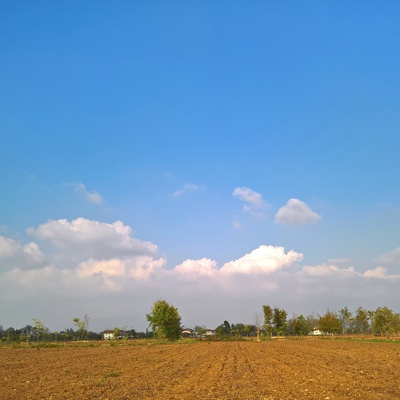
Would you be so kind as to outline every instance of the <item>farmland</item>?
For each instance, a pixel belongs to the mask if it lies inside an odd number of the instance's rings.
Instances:
[[[63,344],[59,343],[49,347],[41,347],[30,344],[14,347],[0,347],[1,384],[0,399],[189,399],[344,399],[400,399],[400,342],[391,342],[305,338],[301,339],[281,339],[269,341],[209,342],[182,342],[171,344],[158,344],[154,342],[130,342]]]

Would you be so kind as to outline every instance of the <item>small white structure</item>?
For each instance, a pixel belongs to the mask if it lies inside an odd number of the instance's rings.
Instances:
[[[103,333],[103,339],[107,340],[114,339],[122,339],[126,337],[127,335],[127,333],[125,331],[121,330],[120,329],[117,338],[115,335],[115,330],[105,330]]]
[[[311,333],[310,331],[310,335],[319,336],[324,335],[324,333],[318,329],[314,329]]]
[[[114,330],[105,330],[103,333],[103,338],[104,340],[108,340],[115,339]]]

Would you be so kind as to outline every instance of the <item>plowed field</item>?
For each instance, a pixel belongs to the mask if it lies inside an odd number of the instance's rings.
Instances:
[[[116,346],[105,345],[90,347],[32,348],[0,348],[0,399],[113,399],[269,399],[364,399],[400,399],[400,344],[393,342],[381,343],[324,339],[312,340],[292,340],[286,339],[260,342],[207,342],[149,345],[120,344]]]

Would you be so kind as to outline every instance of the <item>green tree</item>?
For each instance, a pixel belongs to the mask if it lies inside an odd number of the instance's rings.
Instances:
[[[222,324],[217,327],[216,330],[217,334],[221,336],[221,335],[225,335],[225,336],[230,334],[231,332],[231,326],[230,324],[226,319]]]
[[[361,333],[363,338],[365,332],[368,328],[368,312],[364,308],[360,307],[356,310],[355,318],[356,326],[357,331]]]
[[[118,339],[118,337],[119,337],[121,333],[121,329],[117,327],[115,328],[114,329],[114,339]]]
[[[182,328],[181,325],[181,318],[178,312],[178,309],[173,306],[169,304],[164,300],[157,300],[153,305],[151,313],[146,315],[146,317],[152,330],[154,336],[158,337],[159,339],[178,340],[180,337]]]
[[[302,315],[298,315],[300,316],[294,316],[292,320],[293,330],[296,336],[297,335],[301,335],[299,336],[307,335],[308,333],[308,324],[306,318]]]
[[[399,330],[400,315],[395,313],[387,307],[379,307],[375,312],[373,322],[374,332],[378,332],[382,335],[390,336],[390,335]]]
[[[45,339],[48,332],[48,330],[45,326],[43,322],[38,319],[34,318],[33,317],[34,327],[34,333],[35,331],[36,340],[43,340]]]
[[[201,336],[204,336],[207,331],[207,328],[203,325],[201,326],[195,326],[194,330]]]
[[[272,335],[272,330],[273,312],[272,308],[268,305],[263,305],[264,324],[264,329],[267,335],[267,336],[271,337]]]
[[[367,311],[368,321],[370,321],[371,331],[372,335],[374,332],[374,325],[373,323],[375,312],[376,311],[370,310]]]
[[[324,316],[320,316],[318,324],[319,328],[321,331],[329,333],[333,335],[335,333],[339,333],[342,327],[342,325],[337,313],[333,312],[328,309]]]
[[[89,318],[86,314],[83,319],[84,320],[81,320],[78,318],[77,317],[73,318],[73,323],[78,329],[78,340],[82,340],[86,337],[87,339],[88,335],[89,319]]]
[[[231,331],[231,327],[230,324],[226,319],[223,324],[223,330],[224,334],[228,335],[228,333],[229,335]]]
[[[285,334],[287,330],[287,313],[284,309],[274,308],[273,313],[273,318],[274,330],[277,335],[280,336]]]
[[[347,306],[345,307],[339,311],[342,318],[342,325],[343,333],[344,335],[347,331],[349,321],[351,318],[352,314],[349,310]]]
[[[247,335],[245,336],[249,336],[250,328],[251,327],[247,324],[245,326],[244,324],[243,332]]]
[[[307,322],[308,332],[311,332],[317,329],[319,321],[319,317],[318,319],[314,314],[311,314],[306,317]]]

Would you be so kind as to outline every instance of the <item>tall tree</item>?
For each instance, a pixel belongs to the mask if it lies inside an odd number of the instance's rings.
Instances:
[[[82,340],[86,337],[87,338],[88,337],[89,317],[86,315],[85,314],[83,320],[81,320],[78,318],[77,317],[73,318],[73,322],[74,324],[78,329],[78,340]]]
[[[223,330],[224,334],[228,335],[229,334],[230,334],[231,329],[231,325],[230,324],[226,319],[223,323]]]
[[[371,329],[371,333],[374,334],[374,326],[373,321],[374,319],[375,311],[371,310],[368,310],[367,313],[368,319],[370,322]]]
[[[364,333],[368,327],[368,312],[364,308],[360,307],[357,308],[355,316],[356,326],[357,331],[361,333],[363,338],[364,337]]]
[[[263,305],[264,324],[264,329],[267,335],[268,336],[272,336],[272,329],[273,313],[273,309],[268,305]]]
[[[169,304],[164,300],[157,300],[153,305],[151,313],[146,315],[146,317],[152,330],[154,336],[158,337],[159,339],[176,340],[180,338],[182,328],[181,325],[181,318],[178,312],[178,309],[173,306]]]
[[[342,327],[342,325],[337,313],[333,312],[328,309],[326,313],[322,316],[320,317],[319,322],[319,328],[321,331],[329,333],[333,335],[335,333],[339,333]]]
[[[114,329],[114,339],[118,339],[118,337],[119,337],[121,333],[121,329],[117,327],[115,328]]]
[[[39,340],[44,340],[48,331],[43,322],[38,319],[34,318],[33,317],[34,327],[34,331],[36,336],[36,340],[41,339]]]
[[[273,313],[273,318],[274,330],[277,335],[280,336],[285,334],[287,330],[287,313],[284,309],[274,308]]]
[[[308,332],[311,332],[317,329],[319,321],[319,317],[318,319],[314,314],[311,314],[306,317],[308,329]]]
[[[248,335],[249,337],[250,327],[247,323],[246,325],[244,325],[243,331],[247,337]]]
[[[352,315],[347,306],[345,307],[339,311],[342,318],[342,325],[343,333],[344,335],[347,331],[348,323]]]
[[[379,331],[381,335],[385,335],[389,337],[389,335],[399,330],[400,315],[395,313],[387,307],[380,307],[375,311],[373,323],[375,332]]]
[[[307,335],[308,333],[308,324],[306,318],[302,315],[298,315],[300,316],[294,316],[292,320],[293,330],[295,335],[301,335],[299,336]]]

